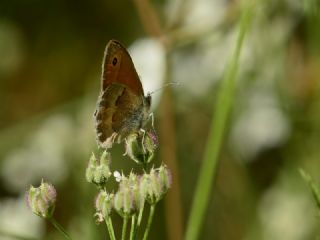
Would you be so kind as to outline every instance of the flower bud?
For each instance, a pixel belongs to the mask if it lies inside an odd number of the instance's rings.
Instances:
[[[160,168],[156,169],[152,168],[149,174],[144,174],[142,178],[142,182],[141,185],[144,190],[142,190],[146,192],[146,197],[147,201],[151,204],[154,204],[161,200],[171,186],[171,174],[169,170],[168,170],[166,166],[162,165]]]
[[[31,186],[29,190],[27,191],[26,195],[27,203],[30,208],[32,212],[41,217],[46,218],[51,218],[53,214],[55,206],[56,198],[57,194],[55,188],[50,184],[42,181],[40,186],[37,188]]]
[[[140,184],[140,177],[134,174],[135,173],[130,173],[129,177],[128,178],[123,175],[122,174],[120,185],[119,183],[119,188],[114,198],[114,207],[117,211],[122,217],[127,217],[137,212],[142,208],[143,208],[145,199],[145,194],[141,191]]]
[[[86,177],[87,181],[93,183],[97,185],[101,185],[105,184],[107,180],[112,174],[110,170],[109,165],[111,160],[111,156],[109,152],[105,151],[104,151],[98,161],[93,153],[92,154],[91,158],[90,158],[88,166],[86,170]]]
[[[146,195],[142,188],[141,187],[141,177],[131,172],[129,176],[129,178],[128,182],[132,192],[134,204],[135,209],[138,210],[139,210],[144,207],[144,204]]]
[[[166,193],[171,186],[172,182],[172,177],[171,173],[168,169],[167,166],[162,164],[159,168],[158,170],[158,174],[159,180],[161,183],[163,189]]]
[[[113,205],[113,201],[114,195],[112,194],[107,193],[107,192],[103,190],[101,191],[100,191],[95,200],[95,207],[97,212],[96,215],[100,215],[102,216],[102,220],[107,218],[111,212]],[[97,220],[100,222],[101,220]]]
[[[149,163],[152,159],[154,155],[154,152],[158,145],[157,137],[155,133],[152,129],[150,129],[146,132],[144,132],[140,131],[136,133],[130,134],[126,139],[126,152],[130,158],[134,160],[135,162],[144,164]]]
[[[129,216],[131,215],[134,209],[133,208],[134,205],[133,202],[132,194],[131,193],[130,188],[127,183],[128,179],[124,176],[122,176],[121,181],[119,187],[119,189],[115,195],[114,200],[114,207],[116,210],[122,217]]]

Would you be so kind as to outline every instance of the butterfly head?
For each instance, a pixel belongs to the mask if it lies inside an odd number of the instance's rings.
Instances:
[[[148,93],[146,97],[145,98],[145,103],[148,109],[150,109],[152,98],[151,97],[151,93]]]

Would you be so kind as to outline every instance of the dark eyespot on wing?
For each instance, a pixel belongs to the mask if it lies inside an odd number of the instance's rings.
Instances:
[[[112,59],[114,60],[112,62],[113,66],[115,66],[116,65],[118,61],[116,57]]]

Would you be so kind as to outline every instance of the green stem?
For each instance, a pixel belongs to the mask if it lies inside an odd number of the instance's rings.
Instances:
[[[152,204],[150,207],[150,211],[147,224],[143,239],[143,240],[147,240],[150,229],[152,222],[155,210],[156,204]]]
[[[109,235],[111,240],[116,240],[113,226],[111,217],[107,217],[107,219],[105,219],[106,224],[108,229]]]
[[[128,217],[126,215],[123,220],[122,232],[122,236],[121,239],[124,240],[125,240],[126,234],[127,225],[128,221]]]
[[[65,238],[69,240],[71,240],[71,238],[66,231],[54,218],[55,217],[50,217],[52,218],[48,218],[48,219],[55,228],[63,235],[64,235]]]
[[[212,188],[213,179],[217,170],[217,166],[218,158],[224,134],[231,108],[234,96],[235,82],[239,61],[240,53],[245,34],[249,26],[254,7],[251,5],[243,9],[240,24],[240,30],[238,36],[235,50],[228,66],[218,94],[218,98],[213,110],[214,119],[212,121],[202,166],[201,166],[199,178],[197,184],[191,211],[188,222],[185,240],[195,240],[199,238],[199,235],[204,218],[210,195]]]
[[[140,209],[138,217],[137,226],[139,228],[141,224],[143,214],[144,208],[144,203],[141,209]]]
[[[134,240],[136,235],[136,221],[137,223],[136,219],[136,215],[135,213],[132,217],[131,222],[131,227],[130,236],[130,240]]]

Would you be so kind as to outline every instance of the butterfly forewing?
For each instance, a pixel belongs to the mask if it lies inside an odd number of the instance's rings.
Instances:
[[[102,85],[102,89],[106,89],[110,84],[115,83],[119,83],[124,85],[130,88],[134,92],[138,95],[144,95],[142,85],[131,58],[129,54],[125,48],[119,42],[115,40],[111,40],[108,44],[106,48],[103,63]]]

